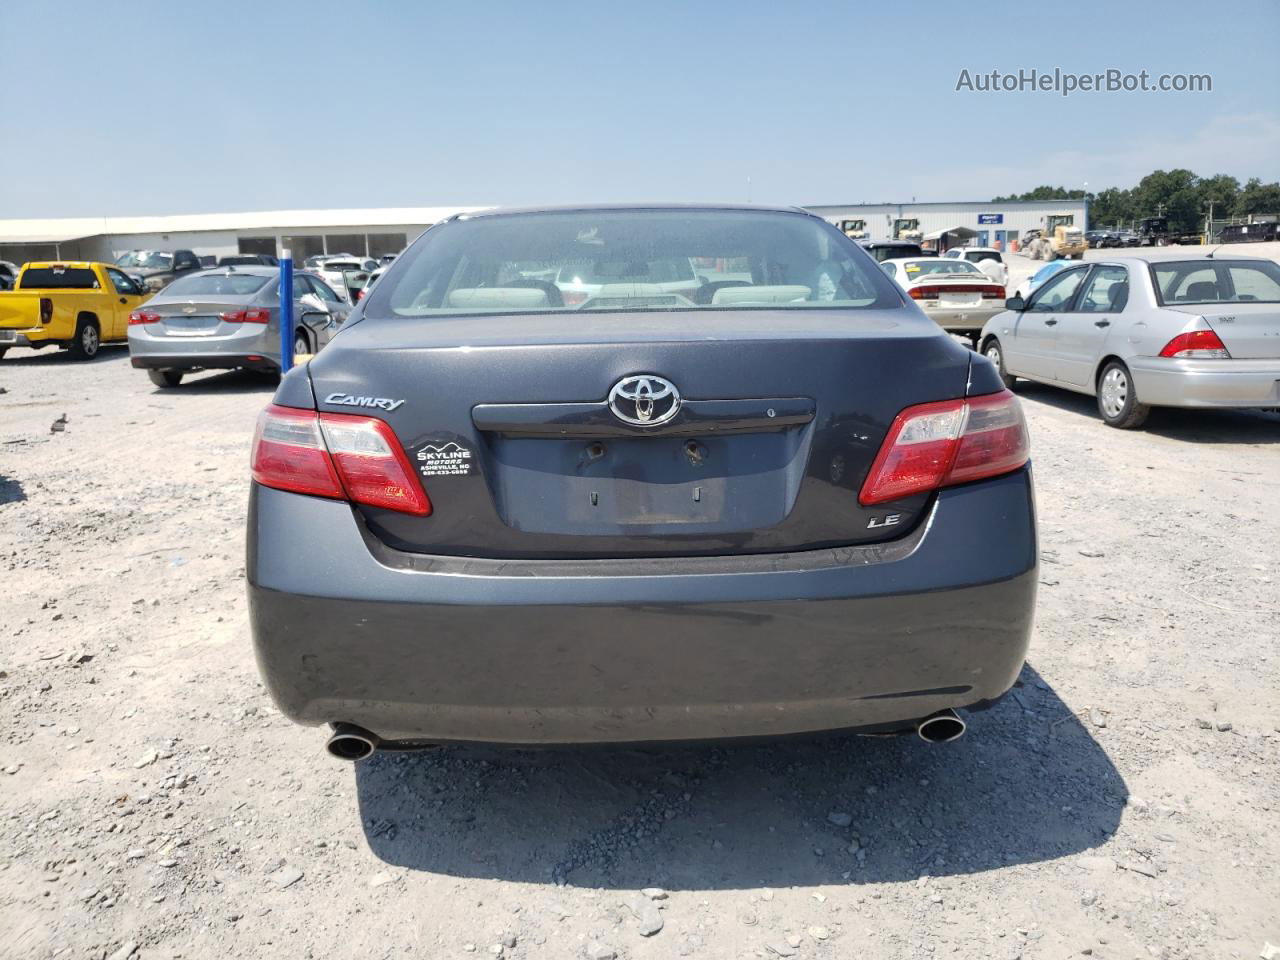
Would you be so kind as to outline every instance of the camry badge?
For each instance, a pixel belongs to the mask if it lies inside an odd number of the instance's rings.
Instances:
[[[395,399],[350,395],[339,392],[328,394],[324,403],[348,406],[356,406],[381,409],[387,412],[393,412],[406,401],[402,399]]]
[[[625,423],[640,426],[655,426],[669,421],[680,411],[681,397],[673,383],[661,377],[646,374],[625,377],[616,383],[609,393],[608,400],[609,409],[617,418]]]

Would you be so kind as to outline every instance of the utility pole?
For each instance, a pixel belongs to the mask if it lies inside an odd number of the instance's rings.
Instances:
[[[1205,229],[1205,237],[1207,243],[1209,241],[1212,231],[1214,200],[1210,199],[1208,202],[1209,209]]]

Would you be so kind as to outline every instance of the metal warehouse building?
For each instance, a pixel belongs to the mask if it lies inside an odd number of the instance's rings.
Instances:
[[[297,260],[326,252],[375,256],[398,252],[428,227],[455,213],[484,209],[480,207],[433,207],[360,210],[322,210],[140,217],[27,220],[0,220],[0,259],[20,263],[33,260],[113,260],[121,253],[136,249],[168,251],[188,248],[200,255],[223,255],[235,253],[263,253],[275,255],[287,245]]]
[[[905,232],[916,230],[924,241],[938,241],[941,248],[967,242],[982,246],[999,245],[1001,249],[1011,249],[1029,229],[1047,229],[1050,217],[1071,219],[1055,221],[1087,229],[1087,206],[1084,200],[1016,202],[995,203],[989,202],[887,203],[846,205],[808,205],[808,209],[852,233],[864,232],[872,240],[897,239]]]
[[[159,250],[191,249],[199,255],[222,255],[234,253],[278,253],[287,246],[298,260],[325,252],[375,256],[400,251],[429,226],[455,213],[486,209],[478,206],[341,210],[315,210],[171,216],[26,220],[0,220],[0,259],[20,263],[32,260],[114,260],[120,253],[136,249]],[[1070,217],[1070,223],[1087,229],[1087,209],[1083,201],[1047,201],[1030,203],[967,202],[834,205],[811,205],[808,209],[851,232],[863,233],[872,239],[890,239],[915,231],[926,242],[935,241],[940,248],[966,242],[1010,248],[1028,229],[1045,228],[1050,217]]]

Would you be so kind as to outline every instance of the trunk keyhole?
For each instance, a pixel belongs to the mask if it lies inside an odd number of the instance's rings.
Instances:
[[[702,463],[707,454],[706,448],[695,440],[690,440],[686,442],[684,447],[686,455],[691,464],[697,465]]]
[[[589,460],[597,460],[604,456],[605,452],[605,448],[603,443],[596,441],[588,444],[586,450]]]

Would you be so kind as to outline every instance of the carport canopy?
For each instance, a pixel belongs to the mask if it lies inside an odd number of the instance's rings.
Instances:
[[[935,231],[928,234],[924,235],[923,240],[939,240],[945,237],[951,238],[957,240],[968,240],[976,238],[978,234],[977,230],[961,226]]]

